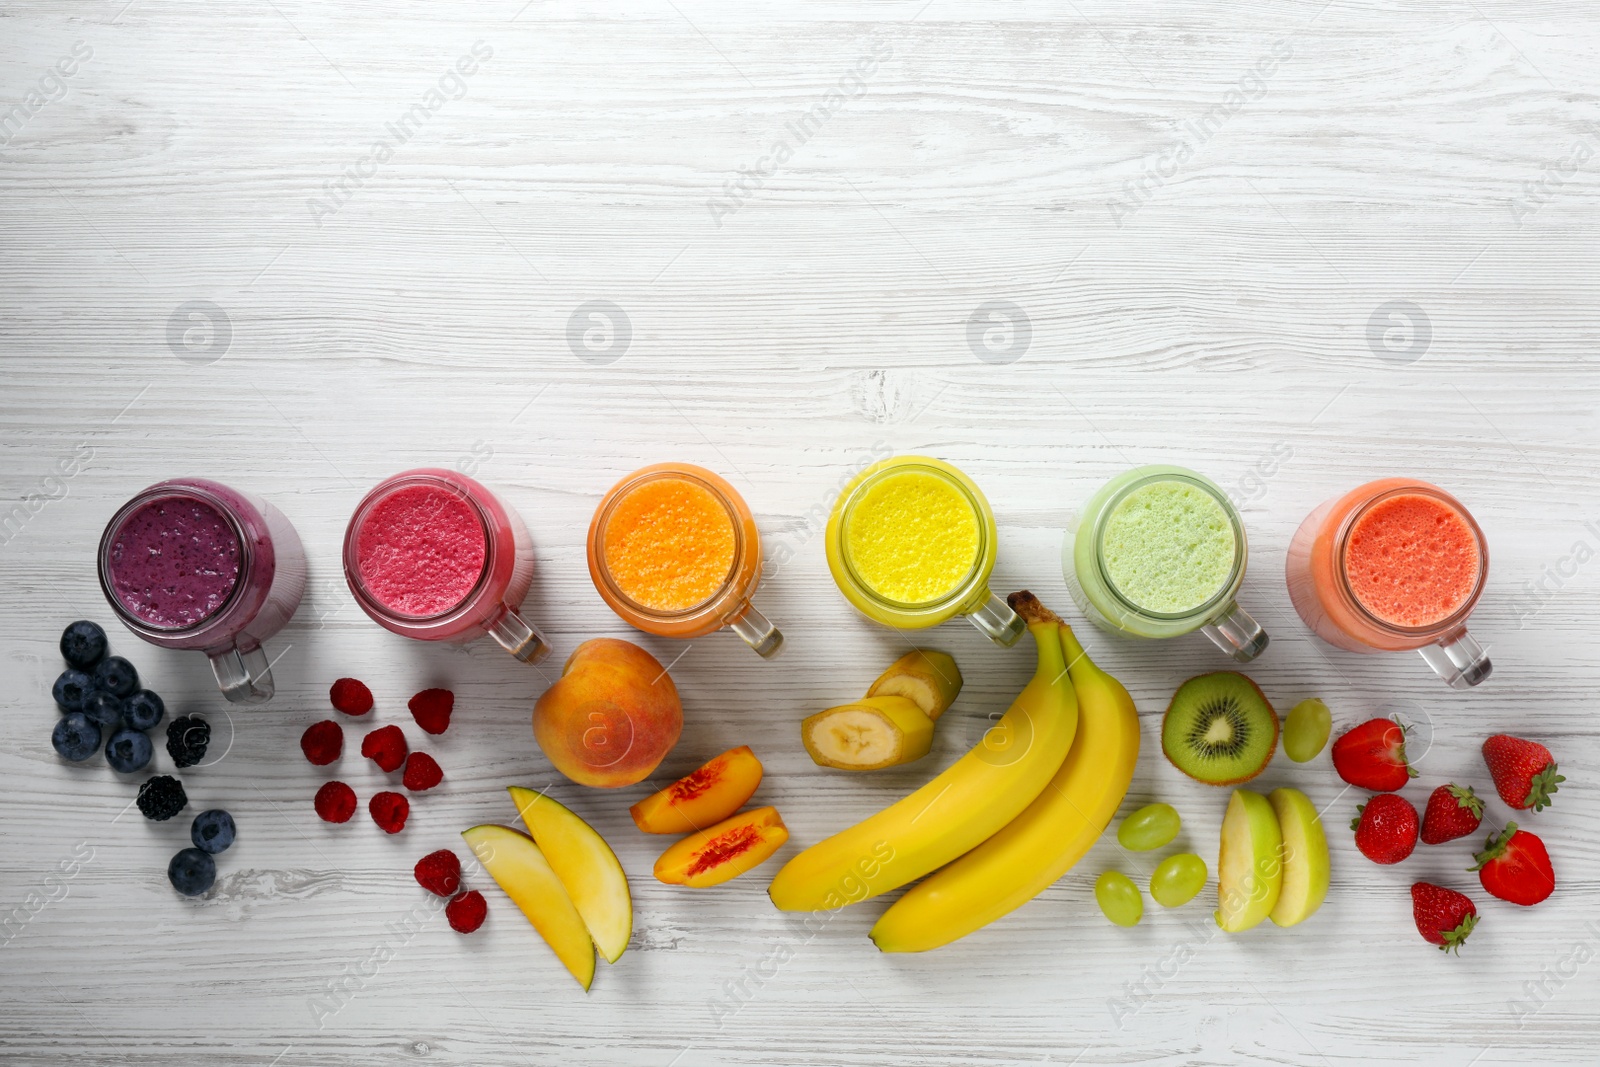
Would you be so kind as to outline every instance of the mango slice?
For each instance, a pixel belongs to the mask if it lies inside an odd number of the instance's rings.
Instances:
[[[479,825],[464,831],[462,835],[485,869],[524,914],[567,969],[586,991],[590,988],[595,972],[595,948],[590,932],[560,880],[534,841],[516,830],[498,825]]]
[[[575,813],[543,793],[512,785],[507,789],[534,841],[568,893],[591,934],[598,949],[607,961],[614,964],[628,945],[632,927],[632,903],[625,873],[614,853],[603,837]]]
[[[689,835],[668,848],[657,861],[654,868],[655,877],[665,883],[699,888],[718,885],[750,871],[770,857],[787,841],[788,831],[775,807],[768,806],[736,815],[708,829]]]
[[[738,746],[715,757],[693,772],[632,806],[629,811],[638,828],[647,833],[665,834],[686,833],[712,826],[737,812],[755,792],[763,776],[763,765],[748,746]]]

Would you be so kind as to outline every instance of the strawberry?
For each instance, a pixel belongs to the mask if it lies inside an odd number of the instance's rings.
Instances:
[[[1476,797],[1471,788],[1450,784],[1437,787],[1429,797],[1422,819],[1421,840],[1428,845],[1438,844],[1474,833],[1479,827],[1483,811],[1482,800]]]
[[[1336,771],[1343,780],[1354,786],[1379,792],[1391,792],[1399,789],[1418,773],[1408,763],[1405,752],[1405,728],[1391,719],[1377,718],[1358,725],[1340,736],[1334,743],[1331,755]]]
[[[1483,755],[1501,799],[1512,808],[1539,811],[1551,803],[1551,796],[1565,778],[1557,773],[1557,766],[1549,750],[1538,743],[1502,734],[1489,737],[1482,746]]]
[[[1537,904],[1551,895],[1555,886],[1555,877],[1548,853],[1541,839],[1529,832],[1520,830],[1512,821],[1500,835],[1490,834],[1484,851],[1475,855],[1477,862],[1471,870],[1476,870],[1486,891],[1500,899],[1523,906]]]
[[[1438,946],[1442,951],[1459,953],[1459,948],[1475,927],[1478,917],[1475,906],[1469,898],[1458,892],[1425,882],[1417,882],[1411,888],[1414,920],[1419,932],[1425,940]]]
[[[414,867],[414,876],[421,886],[438,896],[448,898],[455,895],[460,889],[461,871],[459,858],[450,849],[440,849],[423,857]]]
[[[1355,832],[1355,842],[1361,853],[1374,862],[1387,865],[1400,862],[1411,854],[1417,842],[1419,821],[1416,810],[1410,802],[1394,794],[1378,794],[1358,808],[1358,817],[1351,822],[1351,827]]]
[[[439,688],[430,688],[422,691],[413,696],[408,703],[408,707],[418,725],[427,733],[436,735],[444,733],[448,729],[455,699],[453,694],[450,690]]]

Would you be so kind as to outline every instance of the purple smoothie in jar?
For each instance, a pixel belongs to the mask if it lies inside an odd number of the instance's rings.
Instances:
[[[205,621],[222,608],[239,584],[242,550],[239,535],[223,515],[199,498],[171,497],[149,501],[129,516],[115,533],[108,566],[113,594],[122,607],[155,629],[167,630],[185,629]]]
[[[267,502],[210,480],[189,478],[158,483],[133,497],[108,523],[100,544],[99,573],[103,591],[122,623],[144,640],[162,647],[205,651],[221,688],[230,701],[254,703],[270,699],[274,684],[261,642],[280,631],[296,610],[306,585],[306,566],[300,538],[285,516]]]

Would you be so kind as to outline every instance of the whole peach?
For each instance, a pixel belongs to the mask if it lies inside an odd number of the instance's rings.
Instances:
[[[585,641],[567,659],[560,678],[538,699],[533,712],[533,731],[539,746],[557,770],[579,784],[609,788],[634,784],[649,776],[678,741],[682,726],[681,702],[674,683],[658,660],[645,650],[624,640],[604,638]]]

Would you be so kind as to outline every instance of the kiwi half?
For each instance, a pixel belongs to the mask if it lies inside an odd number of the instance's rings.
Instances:
[[[1218,672],[1193,677],[1180,686],[1166,711],[1162,726],[1162,748],[1169,761],[1180,771],[1199,781],[1215,785],[1235,785],[1251,780],[1263,771],[1276,751],[1280,722],[1270,702],[1252,680],[1238,672]]]

